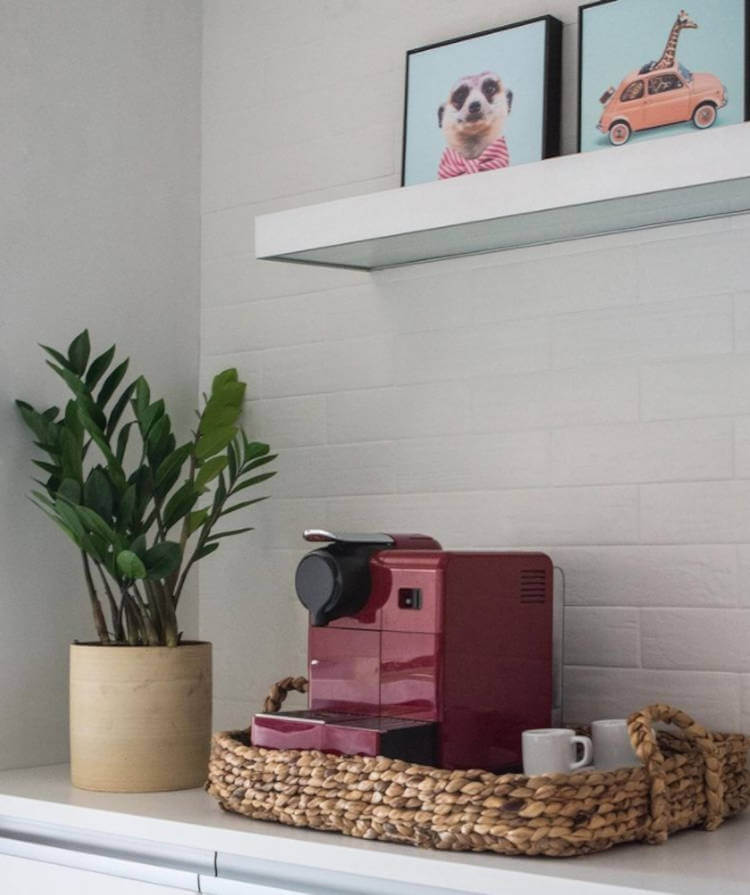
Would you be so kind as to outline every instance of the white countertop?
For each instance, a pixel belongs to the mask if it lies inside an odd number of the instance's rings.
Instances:
[[[143,839],[164,844],[361,875],[406,884],[421,884],[486,895],[547,892],[607,893],[614,895],[643,891],[687,895],[747,895],[750,890],[750,813],[727,821],[717,832],[690,831],[674,835],[665,846],[625,845],[597,855],[564,859],[506,857],[485,853],[449,853],[361,840],[245,819],[222,811],[215,800],[201,790],[137,795],[100,794],[74,789],[69,782],[67,766],[55,766],[0,772],[0,836],[14,819],[62,826],[95,833]]]

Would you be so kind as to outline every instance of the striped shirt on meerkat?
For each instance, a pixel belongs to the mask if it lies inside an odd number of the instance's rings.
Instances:
[[[465,174],[475,173],[508,167],[510,163],[509,151],[504,137],[500,137],[492,143],[476,158],[472,159],[466,158],[451,148],[446,148],[441,158],[438,171],[438,179],[446,179]]]

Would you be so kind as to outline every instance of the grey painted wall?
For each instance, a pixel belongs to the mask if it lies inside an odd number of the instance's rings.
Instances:
[[[200,72],[201,12],[198,0],[67,0],[63,4],[41,0],[1,0],[0,5],[0,184],[0,283],[0,579],[0,768],[64,761],[67,754],[67,644],[75,638],[89,639],[93,633],[76,551],[26,499],[31,473],[29,437],[17,418],[11,399],[21,395],[46,406],[64,394],[44,365],[37,341],[60,346],[86,325],[102,350],[113,341],[132,358],[133,369],[148,372],[155,390],[165,395],[186,433],[197,391],[199,312]],[[186,631],[197,631],[197,584],[182,610]]]

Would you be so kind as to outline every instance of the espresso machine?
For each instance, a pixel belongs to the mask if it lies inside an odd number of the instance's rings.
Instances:
[[[309,612],[309,710],[254,715],[251,741],[259,747],[318,750],[347,754],[380,755],[446,768],[480,768],[500,772],[520,767],[522,730],[550,726],[553,691],[553,576],[551,559],[542,553],[446,551],[432,537],[416,534],[338,534],[313,529],[305,532],[306,541],[324,544],[301,558],[295,577],[296,594]]]

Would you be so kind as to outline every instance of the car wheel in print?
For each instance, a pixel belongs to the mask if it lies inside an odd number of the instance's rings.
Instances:
[[[609,131],[609,140],[613,146],[619,146],[628,142],[632,132],[630,127],[625,121],[618,121],[613,123]]]
[[[711,127],[715,122],[717,118],[717,107],[712,103],[708,102],[702,104],[697,107],[692,116],[693,124],[699,129],[706,129]]]

